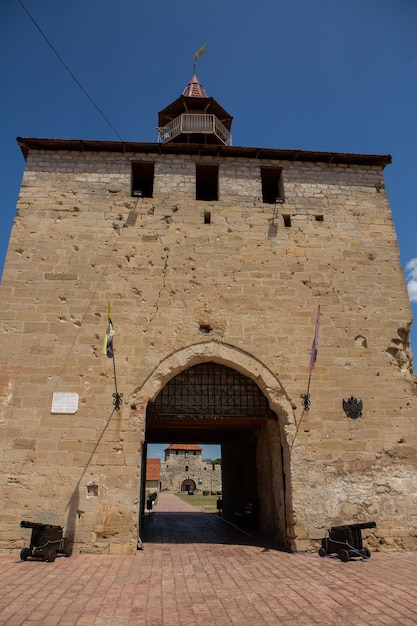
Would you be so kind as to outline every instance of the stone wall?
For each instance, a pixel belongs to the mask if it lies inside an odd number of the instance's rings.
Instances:
[[[138,530],[141,460],[147,402],[180,370],[202,360],[217,360],[256,380],[278,417],[286,480],[286,508],[289,544],[295,549],[310,549],[330,524],[375,519],[378,525],[372,541],[377,545],[417,548],[416,431],[416,399],[409,346],[410,308],[381,166],[269,160],[246,158],[120,152],[29,149],[1,288],[0,447],[2,470],[0,477],[0,548],[13,550],[28,541],[19,528],[20,519],[62,524],[79,549],[97,552],[134,552]],[[195,201],[195,163],[219,163],[219,202]],[[259,165],[282,166],[286,203],[276,206],[262,203]],[[131,198],[131,160],[155,161],[154,198]],[[112,361],[101,354],[108,300],[113,314],[118,390],[124,394],[121,411],[113,411],[114,386]],[[321,334],[318,360],[311,379],[311,410],[303,414],[300,396],[306,389],[311,345],[318,304],[321,308]],[[79,405],[75,414],[51,414],[53,393],[78,393]],[[353,396],[363,401],[363,416],[354,421],[344,414],[342,401]],[[278,467],[278,445],[270,444],[272,467]]]

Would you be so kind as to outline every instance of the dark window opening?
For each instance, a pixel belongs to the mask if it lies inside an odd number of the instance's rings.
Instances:
[[[132,164],[132,186],[131,195],[134,197],[138,197],[153,198],[154,173],[154,163],[150,162],[134,161]]]
[[[185,465],[185,472],[188,472],[189,470],[189,466],[187,465]]]
[[[208,211],[204,211],[204,224],[210,224],[211,222],[211,213]]]
[[[319,222],[323,222],[324,220],[324,219],[323,215],[316,215],[315,218],[315,220]]]
[[[94,483],[91,483],[87,485],[87,497],[89,498],[94,497],[98,497],[99,495],[99,487],[98,485]]]
[[[286,227],[291,227],[291,216],[289,215],[283,215],[284,225]]]
[[[196,164],[196,200],[211,201],[218,201],[218,173],[219,167],[216,165],[200,165]]]
[[[261,167],[262,197],[262,202],[271,204],[280,203],[285,201],[282,177],[282,168],[266,167]]]

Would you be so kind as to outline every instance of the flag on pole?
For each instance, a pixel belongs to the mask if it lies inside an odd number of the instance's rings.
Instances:
[[[312,346],[310,361],[308,369],[309,369],[310,373],[314,367],[317,358],[319,338],[320,332],[320,305],[318,305],[318,308],[316,322],[315,333]]]
[[[194,62],[205,52],[206,44],[204,44],[196,53],[195,51],[194,58]]]
[[[107,323],[105,338],[104,338],[102,350],[102,354],[107,355],[108,358],[114,358],[113,339],[115,333],[112,322],[111,318],[110,309],[110,302],[108,302],[108,306]]]

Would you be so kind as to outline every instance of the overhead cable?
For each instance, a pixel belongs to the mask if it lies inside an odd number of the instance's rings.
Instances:
[[[42,36],[54,53],[62,65],[67,71],[71,77],[88,99],[105,121],[113,131],[121,142],[124,143],[119,133],[106,116],[90,96],[70,69],[66,64],[56,49],[50,41],[32,16],[29,11],[23,3],[22,0],[17,0],[26,13],[36,28]]]

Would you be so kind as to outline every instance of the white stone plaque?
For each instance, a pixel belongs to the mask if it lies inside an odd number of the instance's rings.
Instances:
[[[54,392],[53,395],[51,413],[54,414],[74,414],[78,411],[79,396],[77,393],[63,392]]]

